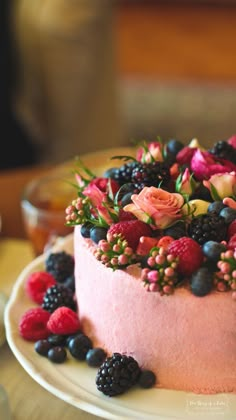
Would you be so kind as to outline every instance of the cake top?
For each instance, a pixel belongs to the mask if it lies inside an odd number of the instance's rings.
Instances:
[[[206,150],[194,138],[187,147],[180,141],[173,139],[165,143],[159,138],[153,142],[141,142],[134,150],[133,156],[114,156],[121,160],[121,166],[108,169],[101,177],[97,176],[78,159],[75,171],[76,189],[75,198],[66,209],[66,224],[70,226],[81,225],[81,235],[94,241],[94,257],[108,268],[125,270],[130,264],[139,264],[141,268],[141,280],[147,291],[168,295],[172,294],[176,287],[187,287],[197,296],[205,296],[213,290],[224,292],[232,290],[232,298],[236,299],[236,134],[229,139],[216,142],[211,149]]]

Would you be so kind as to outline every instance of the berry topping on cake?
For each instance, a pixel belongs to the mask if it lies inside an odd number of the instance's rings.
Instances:
[[[236,248],[233,249],[235,250],[231,250],[231,249],[221,253],[220,259],[217,264],[217,266],[219,270],[215,274],[215,280],[217,285],[217,289],[221,291],[222,291],[226,290],[230,288],[234,291],[236,290]]]
[[[62,283],[70,276],[73,275],[74,271],[74,257],[64,251],[59,252],[55,253],[50,253],[46,260],[45,264],[46,266],[46,271],[54,276],[57,282]]]
[[[189,228],[189,236],[193,239],[201,245],[202,245],[206,242],[211,240],[219,242],[226,239],[227,231],[227,226],[225,222],[224,218],[219,215],[212,213],[209,213],[202,215],[192,219]]]
[[[41,272],[35,272],[31,274],[30,275],[27,280],[25,284],[25,289],[26,293],[32,301],[36,302],[34,303],[42,304],[46,291],[48,288],[56,284],[56,281],[52,274],[48,273],[44,271],[39,271]]]
[[[230,239],[235,233],[236,235],[236,219],[234,219],[230,224],[228,227],[227,235],[227,239]]]
[[[191,278],[190,283],[191,290],[193,294],[199,297],[202,297],[206,295],[210,292],[213,287],[213,274],[209,271],[207,267],[202,267],[200,268],[194,272]]]
[[[108,238],[117,234],[122,236],[127,242],[129,247],[130,247],[135,251],[138,245],[140,237],[143,236],[150,236],[152,235],[152,231],[151,227],[147,224],[141,221],[137,220],[128,220],[130,221],[125,221],[112,224],[107,233]]]
[[[110,233],[107,237],[107,240],[103,240],[99,241],[98,246],[94,252],[95,257],[100,261],[107,267],[114,269],[125,267],[135,262],[136,262],[136,256],[132,248],[128,244],[127,240],[123,238],[122,234],[117,234],[111,235]]]
[[[187,237],[183,237],[170,243],[168,250],[169,253],[178,258],[178,264],[177,269],[179,273],[185,276],[189,276],[200,267],[203,261],[203,254],[201,246],[197,242],[191,238]]]
[[[78,315],[74,311],[69,308],[65,307],[60,307],[54,311],[51,315],[46,311],[49,314],[50,318],[49,318],[47,323],[47,327],[50,332],[50,333],[57,334],[67,335],[76,333],[80,328],[80,322],[78,318]]]
[[[64,285],[62,284],[57,284],[53,286],[48,288],[44,296],[42,304],[42,308],[52,313],[53,312],[58,308],[62,306],[67,307],[75,311],[76,309],[76,303],[74,299],[74,294],[72,290],[68,288],[64,287]]]
[[[125,392],[137,383],[139,379],[141,371],[139,366],[137,362],[133,357],[124,355],[118,353],[114,353],[113,355],[105,359],[103,363],[100,367],[97,374],[96,381],[97,389],[107,396],[115,396],[121,394]]]
[[[236,164],[236,149],[232,146],[226,141],[222,140],[221,140],[217,142],[213,145],[213,147],[208,151],[217,157],[228,160]]]
[[[146,186],[153,186],[157,187],[161,186],[163,189],[167,188],[170,182],[171,178],[169,166],[165,163],[155,161],[157,162],[145,163],[137,163],[133,169],[131,176],[131,181],[135,186],[139,190],[143,189]]]
[[[177,270],[179,262],[179,258],[177,258],[173,255],[166,249],[162,248],[154,247],[150,252],[149,256],[147,260],[147,267],[143,268],[141,274],[141,278],[145,286],[146,290],[154,292],[158,291],[161,295],[165,294],[168,295],[173,293],[174,287],[178,280]]]
[[[32,341],[36,341],[42,339],[44,339],[48,337],[50,333],[47,323],[48,323],[51,314],[40,307],[35,307],[37,308],[32,308],[26,311],[22,316],[19,323],[19,332],[22,337],[27,340]]]
[[[81,225],[81,236],[94,242],[93,254],[102,264],[115,270],[126,270],[130,265],[139,264],[146,290],[159,292],[161,294],[170,294],[184,282],[190,284],[192,274],[203,267],[208,269],[211,274],[216,270],[221,253],[228,249],[236,248],[235,234],[236,208],[236,184],[235,135],[229,141],[217,141],[211,149],[205,150],[195,138],[186,146],[179,140],[171,139],[165,144],[160,138],[150,143],[145,142],[138,143],[135,156],[114,156],[114,158],[126,161],[120,167],[107,169],[103,177],[97,177],[81,164],[76,171],[77,189],[78,196],[66,210],[66,223],[70,226]],[[175,258],[172,266],[150,267],[148,262],[157,249],[166,250],[165,260]],[[168,273],[163,278],[163,268]]]

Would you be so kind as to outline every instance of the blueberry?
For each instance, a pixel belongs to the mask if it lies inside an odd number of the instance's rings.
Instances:
[[[207,212],[210,213],[215,212],[213,213],[219,214],[222,209],[226,207],[223,203],[222,201],[215,201],[211,203],[210,204],[208,207]]]
[[[172,164],[174,164],[176,160],[176,154],[173,153],[167,150],[167,152],[165,158],[165,162],[167,165],[172,166]]]
[[[90,233],[90,237],[93,242],[98,243],[100,240],[105,239],[106,239],[107,229],[108,228],[94,226],[91,230]]]
[[[155,376],[154,372],[153,372],[149,370],[143,370],[140,375],[138,383],[140,387],[144,388],[145,389],[151,388],[155,384],[156,380],[156,376]]]
[[[36,341],[34,347],[36,352],[42,356],[43,356],[47,357],[48,353],[48,351],[52,348],[52,344],[49,343],[48,340],[44,339]]]
[[[226,250],[225,244],[224,246],[223,244],[213,241],[208,241],[206,242],[205,242],[202,248],[204,255],[209,259],[215,262],[216,262],[219,260],[220,256],[220,254]]]
[[[170,139],[167,144],[167,150],[175,155],[177,155],[180,150],[183,149],[184,145],[183,143],[176,139]]]
[[[53,334],[48,337],[48,341],[51,345],[52,346],[64,346],[66,343],[66,338],[64,335],[54,334]]]
[[[92,343],[90,339],[85,335],[81,333],[73,337],[69,342],[69,343],[68,347],[70,352],[73,357],[79,360],[85,360],[87,352],[92,348]]]
[[[86,361],[89,366],[94,367],[98,367],[102,364],[106,357],[106,352],[101,348],[92,348],[94,349],[89,349],[86,355]]]
[[[66,360],[67,356],[67,353],[64,347],[58,346],[54,346],[56,347],[52,347],[48,352],[48,359],[54,363],[62,363]]]
[[[174,238],[174,239],[178,239],[186,235],[185,224],[182,222],[178,222],[168,228],[167,227],[164,231],[164,235],[170,236]]]
[[[190,282],[191,291],[195,296],[202,297],[206,295],[212,290],[213,284],[213,276],[211,272],[206,268],[208,267],[202,267],[196,271],[192,276]]]
[[[88,222],[84,223],[81,227],[81,231],[80,229],[81,235],[85,238],[90,238],[90,231],[93,226],[91,223]]]
[[[115,176],[117,172],[117,169],[119,168],[113,167],[108,169],[104,172],[103,177],[106,178],[113,178],[111,179],[115,178]]]
[[[224,218],[226,224],[229,224],[236,219],[236,210],[233,209],[229,207],[226,207],[222,209],[219,214],[221,216]]]

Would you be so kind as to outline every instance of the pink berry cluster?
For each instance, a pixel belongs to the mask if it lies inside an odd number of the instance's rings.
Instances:
[[[141,274],[141,278],[147,291],[158,292],[162,295],[164,294],[169,295],[174,292],[174,288],[178,278],[177,274],[178,258],[171,254],[165,249],[162,247],[154,247],[150,252],[149,256],[147,260],[147,265],[151,268],[143,268]]]
[[[86,212],[88,206],[89,208],[89,199],[86,197],[79,197],[72,201],[72,202],[66,209],[65,211],[66,215],[66,224],[68,225],[81,224],[85,223],[87,219],[87,215]]]
[[[219,271],[215,273],[215,281],[217,290],[221,291],[225,291],[229,289],[230,287],[234,292],[236,298],[236,249],[234,250],[228,250],[224,252],[221,253],[220,259],[217,264]]]
[[[123,268],[127,266],[136,262],[136,255],[131,247],[129,247],[128,243],[121,234],[107,234],[107,240],[103,239],[99,241],[98,246],[94,252],[96,259],[102,262],[106,267],[110,267],[114,270],[119,268]]]

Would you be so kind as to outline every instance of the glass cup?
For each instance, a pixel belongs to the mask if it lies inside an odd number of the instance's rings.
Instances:
[[[23,220],[26,233],[32,244],[33,249],[36,256],[40,255],[52,246],[59,237],[63,237],[71,233],[72,233],[72,228],[65,225],[65,210],[66,208],[76,196],[76,191],[74,186],[70,184],[71,179],[71,175],[66,174],[65,176],[54,173],[44,177],[34,179],[24,188],[21,205]]]

